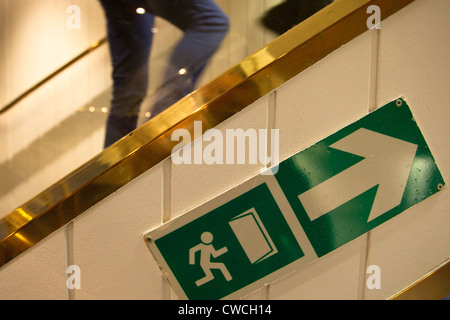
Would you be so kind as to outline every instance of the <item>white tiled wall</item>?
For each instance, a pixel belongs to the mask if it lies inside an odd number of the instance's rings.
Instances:
[[[163,165],[159,164],[151,170],[136,179],[132,185],[126,186],[118,191],[107,201],[102,202],[90,209],[100,214],[84,214],[74,221],[74,235],[70,245],[73,247],[74,263],[80,267],[82,271],[82,290],[77,290],[74,297],[81,299],[161,299],[164,284],[161,279],[158,267],[150,255],[146,246],[142,246],[143,240],[139,230],[143,228],[153,228],[161,224],[162,206],[162,193]],[[105,257],[105,252],[108,252],[107,261],[100,257]],[[155,187],[150,190],[149,185]],[[125,208],[124,204],[128,204]]]
[[[262,98],[218,127],[222,130],[229,128],[266,128],[274,121],[275,127],[280,129],[280,158],[284,159],[355,121],[373,109],[401,96],[406,98],[447,182],[450,174],[450,149],[447,142],[450,132],[449,90],[450,60],[449,22],[450,2],[446,0],[417,0],[383,22],[380,31],[369,31],[344,46],[267,96]],[[68,227],[61,230],[0,270],[0,298],[21,297],[25,298],[126,299],[177,299],[163,277],[141,237],[143,233],[205,202],[257,174],[260,168],[256,166],[240,166],[174,165],[167,159],[80,216]],[[373,230],[303,268],[245,297],[255,299],[386,299],[450,257],[449,215],[450,197],[447,188]],[[64,272],[67,264],[75,264],[81,267],[81,289],[74,292],[66,290]],[[379,265],[381,272],[381,289],[369,289],[365,286],[367,265]],[[37,260],[42,265],[38,268],[31,267]],[[44,263],[37,259],[42,255],[46,258]]]
[[[24,255],[10,264],[8,264],[0,269],[0,299],[5,300],[27,300],[56,299],[58,300],[67,299],[68,293],[66,282],[67,277],[66,272],[67,265],[66,260],[66,238],[65,229],[60,229],[47,239],[33,247]]]

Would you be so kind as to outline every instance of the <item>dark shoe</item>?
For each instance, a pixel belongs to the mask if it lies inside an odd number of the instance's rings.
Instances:
[[[262,24],[267,28],[281,35],[296,25],[300,23],[333,2],[333,0],[285,0],[284,2],[270,9],[261,19]]]

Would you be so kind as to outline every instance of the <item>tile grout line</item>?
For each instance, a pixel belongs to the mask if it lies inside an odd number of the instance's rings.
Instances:
[[[171,220],[172,198],[172,161],[170,157],[168,159],[164,160],[163,165],[162,190],[162,194],[161,223],[165,223]],[[161,291],[161,298],[164,300],[171,300],[171,288],[168,282],[162,274],[161,276],[161,284],[162,282]]]
[[[266,125],[268,134],[267,135],[267,140],[266,142],[268,154],[270,154],[273,160],[273,153],[272,138],[272,130],[276,128],[276,121],[277,99],[277,92],[275,89],[273,92],[269,93],[268,97],[267,108],[267,121]],[[271,285],[267,283],[261,290],[261,299],[270,300],[270,291]],[[272,163],[268,163],[265,165],[266,169],[271,165],[273,165]]]
[[[172,187],[172,162],[170,157],[164,161],[163,166],[163,171],[162,194],[162,218],[160,222],[165,223],[171,220],[171,209]]]
[[[268,94],[267,111],[267,119],[266,123],[267,133],[267,139],[266,143],[267,149],[267,155],[269,155],[273,159],[273,155],[272,134],[272,130],[276,129],[276,118],[277,96],[277,92],[276,90]],[[268,169],[270,166],[274,165],[271,160],[271,162],[270,163],[266,163],[264,169]]]
[[[371,34],[371,56],[370,61],[371,59],[369,86],[369,112],[375,111],[378,107],[379,101],[379,77],[380,73],[379,60],[381,52],[380,53],[381,37],[381,29],[374,29],[370,30]]]
[[[377,109],[379,101],[378,102],[379,92],[379,78],[380,68],[379,64],[381,37],[381,30],[376,28],[368,31],[371,32],[371,47],[369,79],[369,100],[368,113],[369,113]],[[370,256],[371,236],[371,230],[364,235],[364,239],[361,248],[360,270],[359,281],[357,296],[357,300],[367,300],[366,279],[366,274],[369,263]]]
[[[74,225],[73,221],[72,221],[67,224],[65,228],[66,255],[66,272],[68,268],[68,267],[75,264],[74,251]],[[76,300],[75,291],[75,289],[70,289],[66,282],[67,296],[68,301],[69,300]],[[67,272],[66,273],[65,276],[66,281],[67,281]]]

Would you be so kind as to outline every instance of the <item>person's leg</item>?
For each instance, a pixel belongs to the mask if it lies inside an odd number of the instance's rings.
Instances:
[[[155,18],[148,13],[144,14],[137,14],[136,9],[139,5],[139,1],[121,0],[101,0],[107,20],[108,38],[113,68],[113,96],[106,126],[105,148],[112,144],[136,128],[137,121],[140,105],[147,92],[148,78],[149,58],[152,40],[152,34],[151,29]]]
[[[185,96],[193,91],[202,72],[210,59],[219,47],[229,28],[229,19],[220,8],[213,0],[147,0],[149,7],[155,15],[159,16],[169,21],[183,31],[183,37],[176,46],[170,58],[168,69],[165,71],[163,88],[157,93],[156,102],[151,112],[153,116],[161,112]]]

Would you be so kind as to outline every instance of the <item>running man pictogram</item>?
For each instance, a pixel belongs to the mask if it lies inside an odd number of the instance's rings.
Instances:
[[[213,239],[213,235],[209,232],[202,232],[201,239],[202,243],[195,246],[189,250],[189,264],[194,265],[196,261],[195,260],[195,253],[200,250],[200,265],[204,272],[205,276],[195,282],[198,287],[214,279],[214,275],[212,274],[211,269],[219,269],[222,273],[227,281],[232,280],[232,277],[224,264],[222,263],[211,262],[211,256],[214,258],[218,257],[227,252],[228,252],[228,248],[224,247],[218,250],[215,250],[212,244]]]

